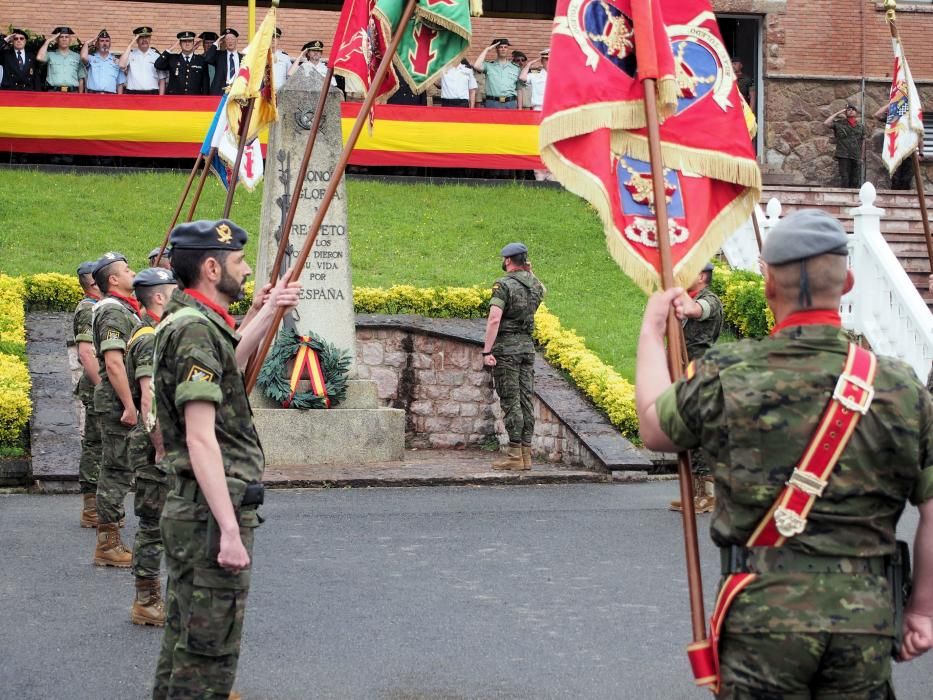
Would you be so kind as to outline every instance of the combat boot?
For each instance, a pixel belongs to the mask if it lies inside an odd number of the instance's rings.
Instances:
[[[96,504],[96,495],[93,493],[86,493],[82,495],[83,497],[83,507],[81,515],[80,524],[81,528],[96,528],[98,524]]]
[[[164,603],[161,596],[160,581],[156,578],[143,578],[137,577],[135,582],[136,588],[136,596],[131,611],[131,620],[134,624],[141,625],[164,626],[165,618]]]
[[[496,460],[492,463],[492,469],[496,470],[513,471],[519,471],[524,470],[523,461],[522,449],[520,444],[510,444],[506,452],[506,456],[500,459]]]
[[[532,449],[530,446],[522,445],[522,452],[523,470],[530,470],[532,466]]]
[[[118,523],[97,524],[97,543],[93,563],[99,566],[111,566],[123,568],[131,567],[132,560],[132,554],[121,541]]]
[[[699,513],[712,511],[712,507],[707,507],[707,495],[706,486],[704,482],[704,477],[693,475],[693,482],[694,504],[695,512]],[[669,506],[669,510],[677,512],[682,512],[683,508],[681,499],[677,499],[670,502]]]

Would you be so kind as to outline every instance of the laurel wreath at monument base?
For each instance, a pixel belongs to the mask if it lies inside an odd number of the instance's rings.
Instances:
[[[257,384],[266,396],[279,404],[289,408],[306,409],[318,409],[331,407],[344,400],[347,389],[347,377],[351,361],[349,352],[340,349],[312,333],[306,336],[301,336],[292,329],[283,329],[269,352],[257,379]],[[297,357],[303,346],[317,353],[326,389],[326,395],[315,394],[313,390],[302,392],[293,392],[291,384],[291,373],[286,371],[287,364]]]

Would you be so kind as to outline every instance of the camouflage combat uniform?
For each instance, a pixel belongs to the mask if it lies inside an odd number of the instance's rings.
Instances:
[[[134,328],[139,321],[136,311],[128,302],[108,294],[94,307],[93,322],[93,341],[98,358],[101,381],[94,389],[94,407],[99,417],[102,442],[102,455],[97,491],[98,520],[100,524],[117,523],[124,517],[124,500],[132,484],[133,473],[128,454],[128,438],[131,429],[123,425],[120,421],[124,408],[107,375],[104,352],[118,350],[125,355],[127,346]]]
[[[128,451],[130,463],[134,472],[136,485],[134,511],[138,519],[138,526],[134,542],[132,568],[134,577],[152,579],[158,578],[163,547],[159,521],[168,490],[168,478],[164,465],[155,461],[155,450],[145,426],[146,416],[140,415],[139,423],[130,431]],[[141,321],[134,330],[128,345],[125,361],[133,399],[137,409],[141,409],[141,394],[140,379],[152,376],[152,359],[155,321],[148,313],[143,313]]]
[[[835,158],[837,159],[840,173],[840,187],[850,187],[855,188],[859,187],[860,164],[862,156],[862,146],[865,136],[863,124],[857,123],[852,127],[846,118],[840,118],[833,121],[832,126],[836,142]]]
[[[166,459],[176,479],[168,495],[161,521],[168,577],[165,629],[152,698],[227,698],[234,683],[251,570],[231,573],[218,565],[219,531],[196,481],[186,445],[184,410],[188,401],[209,401],[216,405],[215,431],[222,455],[231,500],[238,513],[242,541],[252,561],[253,533],[260,520],[255,506],[240,506],[247,483],[260,480],[264,469],[264,458],[235,354],[238,337],[221,316],[183,292],[174,291],[156,335],[154,374],[157,414],[166,449]]]
[[[496,360],[494,368],[494,380],[504,417],[505,426],[512,444],[531,445],[535,421],[533,409],[534,373],[534,343],[532,336],[534,325],[534,315],[543,298],[545,291],[539,280],[530,271],[518,270],[509,273],[497,280],[492,287],[491,305],[502,309],[502,316],[492,353]]]
[[[683,329],[688,359],[688,362],[699,358],[716,343],[722,330],[724,313],[721,301],[718,297],[709,287],[705,287],[697,295],[695,300],[703,309],[704,318],[684,320]],[[690,453],[692,472],[698,476],[709,476],[710,468],[701,451],[693,449]],[[695,487],[697,494],[701,496],[705,495],[700,489]]]
[[[81,375],[73,393],[82,401],[85,414],[84,429],[79,467],[79,484],[81,493],[96,493],[102,449],[99,418],[94,409],[94,386],[84,370],[82,369]],[[96,300],[86,296],[78,304],[75,310],[73,320],[73,330],[75,343],[85,342],[93,344],[92,325],[93,310]]]
[[[861,419],[822,496],[816,500],[805,531],[785,543],[779,556],[814,555],[824,568],[818,573],[765,571],[735,599],[725,621],[720,649],[724,698],[840,697],[851,698],[887,698],[890,691],[890,656],[894,626],[891,589],[878,561],[895,550],[895,527],[908,499],[917,505],[933,497],[933,402],[906,363],[879,357],[874,399],[867,415]],[[828,325],[789,326],[771,337],[717,346],[696,363],[696,370],[664,392],[656,404],[662,430],[680,447],[705,449],[712,463],[718,502],[711,525],[713,541],[720,547],[743,546],[770,508],[810,440],[845,363],[848,342],[841,330]],[[840,573],[840,557],[853,557],[872,565],[871,573]]]

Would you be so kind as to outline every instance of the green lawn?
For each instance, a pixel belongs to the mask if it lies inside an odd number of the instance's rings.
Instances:
[[[545,302],[565,324],[585,337],[589,347],[628,378],[633,378],[635,353],[644,295],[618,268],[607,253],[598,216],[580,199],[563,191],[516,186],[507,187],[407,185],[352,180],[348,183],[349,217],[354,284],[366,286],[415,285],[488,285],[500,273],[498,251],[505,243],[519,239],[528,245],[534,270],[549,290]],[[4,170],[0,171],[0,272],[14,275],[41,272],[73,272],[78,263],[112,249],[121,251],[140,267],[147,252],[161,242],[184,183],[183,174],[73,175]],[[252,232],[258,231],[262,191],[249,193],[241,189],[236,195],[232,218]],[[208,181],[198,213],[202,217],[219,216],[224,193],[215,181]],[[254,260],[256,251],[255,237],[249,242],[248,255]]]

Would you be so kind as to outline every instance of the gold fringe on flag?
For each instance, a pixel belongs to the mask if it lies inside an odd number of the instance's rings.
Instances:
[[[646,124],[644,105],[643,101],[625,101],[621,102],[610,102],[592,103],[576,108],[552,114],[544,118],[539,126],[539,144],[542,149],[549,144],[589,133],[602,128],[619,129],[619,130],[644,128]]]
[[[661,122],[675,114],[677,107],[679,91],[675,77],[671,75],[667,75],[660,78],[657,82],[657,91],[658,99],[657,108],[659,120]]]

